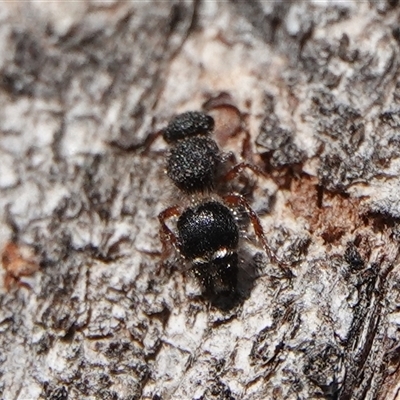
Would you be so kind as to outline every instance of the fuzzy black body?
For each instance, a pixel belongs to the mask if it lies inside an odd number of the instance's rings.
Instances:
[[[238,260],[237,249],[239,241],[239,229],[231,210],[219,202],[210,201],[201,204],[196,207],[186,209],[179,218],[177,223],[178,235],[178,244],[180,252],[185,258],[193,263],[194,275],[199,279],[205,290],[205,294],[213,301],[223,302],[235,295],[236,291],[238,271]]]
[[[214,126],[214,121],[212,117],[200,112],[193,111],[177,115],[162,132],[164,140],[171,146],[166,162],[167,175],[184,196],[188,195],[200,203],[196,206],[187,208],[182,211],[179,205],[173,206],[163,211],[159,216],[163,244],[169,239],[174,241],[181,254],[191,265],[191,271],[202,285],[202,293],[213,305],[226,310],[230,309],[239,303],[248,291],[250,279],[240,278],[243,268],[238,267],[244,260],[243,251],[238,256],[239,246],[239,230],[238,223],[230,208],[215,200],[204,201],[204,195],[220,188],[216,185],[226,177],[226,168],[225,159],[217,144],[211,137]],[[166,219],[178,216],[176,234],[165,224]],[[238,201],[232,195],[229,203],[235,206],[244,202]]]
[[[212,260],[214,256],[222,251],[228,253],[236,250],[239,239],[239,229],[232,213],[230,209],[218,202],[214,201],[210,201],[193,208],[186,209],[179,218],[177,223],[179,247],[182,255],[188,260],[193,261],[197,259]]]
[[[210,136],[214,127],[214,120],[210,115],[195,111],[191,111],[176,116],[163,131],[163,138],[171,147],[167,160],[167,175],[172,181],[182,192],[190,194],[197,192],[204,192],[212,190],[215,182],[216,173],[221,160],[220,151],[216,143]]]
[[[171,150],[167,160],[167,173],[169,177],[175,184],[178,188],[185,192],[190,193],[212,189],[214,183],[214,179],[219,161],[219,149],[215,142],[211,138],[202,136],[195,136],[178,142]]]
[[[163,131],[163,137],[166,142],[170,144],[174,143],[180,140],[199,135],[206,135],[211,133],[214,127],[214,119],[210,116],[201,112],[194,111],[190,111],[178,115],[169,122],[168,126]]]

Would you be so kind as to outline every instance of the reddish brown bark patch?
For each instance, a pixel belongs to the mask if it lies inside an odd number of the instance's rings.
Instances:
[[[350,196],[329,192],[324,190],[319,186],[316,178],[307,176],[303,176],[299,179],[293,179],[291,189],[292,194],[289,203],[296,218],[303,218],[308,222],[310,232],[323,238],[326,243],[334,243],[339,241],[345,234],[352,233],[364,224],[360,210],[360,200],[348,197]]]
[[[8,291],[15,284],[29,288],[31,287],[26,283],[20,281],[22,277],[31,275],[39,269],[39,266],[35,259],[32,249],[30,247],[23,245],[18,245],[13,242],[9,242],[5,246],[1,255],[1,263],[6,272],[4,279],[4,285]]]

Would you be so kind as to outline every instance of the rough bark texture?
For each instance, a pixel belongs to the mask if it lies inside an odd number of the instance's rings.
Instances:
[[[5,283],[0,292],[0,391],[2,399],[199,399],[400,399],[400,275],[398,253],[400,234],[400,43],[399,13],[396,1],[332,2],[292,1],[172,1],[108,2],[1,3],[0,10],[0,191],[0,227]],[[292,264],[292,278],[282,274],[280,266],[268,260],[251,236],[241,244],[257,266],[257,274],[240,303],[226,312],[201,297],[198,284],[176,253],[163,261],[156,214],[180,200],[164,173],[165,144],[159,139],[145,152],[141,146],[148,135],[162,128],[175,113],[195,109],[224,91],[243,114],[256,155],[253,160],[269,174],[269,178],[258,177],[251,200],[261,219],[270,244],[279,256]],[[35,251],[31,259],[32,271],[19,271],[30,290],[19,281],[14,270],[21,266],[19,251]],[[234,139],[225,142],[238,152]],[[215,110],[216,121],[224,115]]]

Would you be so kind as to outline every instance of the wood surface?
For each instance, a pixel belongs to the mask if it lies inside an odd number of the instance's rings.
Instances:
[[[400,400],[400,273],[399,269],[400,211],[400,15],[397,1],[162,1],[105,1],[67,2],[2,2],[0,6],[0,235],[3,281],[0,287],[0,398],[7,400],[139,399],[168,400],[255,400],[283,399]],[[242,233],[241,253],[246,254],[240,278],[250,282],[239,304],[228,310],[218,309],[204,299],[188,265],[174,250],[162,257],[157,214],[171,206],[187,207],[191,200],[174,189],[164,172],[167,145],[158,137],[149,147],[147,139],[164,127],[176,113],[209,108],[217,123],[215,136],[224,152],[233,151],[238,161],[255,163],[267,176],[247,175],[246,197],[260,218],[268,242],[278,257],[291,264],[289,277],[278,263],[269,260],[250,228]]]

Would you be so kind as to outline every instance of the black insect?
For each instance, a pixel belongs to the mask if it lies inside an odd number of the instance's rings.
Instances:
[[[257,174],[263,174],[257,167],[246,163],[237,164],[227,170],[225,156],[211,137],[214,126],[214,118],[200,112],[186,112],[175,117],[163,132],[164,140],[172,146],[167,159],[167,174],[172,181],[182,192],[191,196],[193,205],[183,210],[178,206],[173,206],[160,213],[159,218],[161,226],[161,238],[164,248],[167,243],[172,243],[184,258],[192,264],[192,270],[203,286],[203,293],[212,303],[221,307],[228,307],[237,297],[239,262],[238,250],[240,235],[239,225],[232,209],[241,209],[248,215],[256,233],[270,258],[276,259],[266,240],[261,224],[257,216],[242,196],[230,193],[220,196],[220,201],[215,199],[215,189],[218,189],[218,184],[234,179],[243,169],[248,168]],[[173,216],[178,218],[176,227],[177,235],[167,226],[166,221]],[[208,196],[203,196],[206,191]]]
[[[263,175],[262,171],[254,165],[242,162],[227,170],[227,162],[232,160],[232,154],[223,154],[219,149],[217,144],[211,137],[214,127],[214,119],[210,116],[200,112],[194,111],[181,114],[175,117],[162,132],[164,140],[172,147],[167,157],[167,175],[179,189],[186,193],[191,194],[197,192],[208,192],[212,191],[222,183],[232,180],[245,169],[249,169],[258,175]]]
[[[163,132],[164,140],[172,146],[171,150],[167,159],[167,173],[169,177],[175,184],[181,190],[188,193],[199,191],[211,190],[214,185],[214,180],[218,165],[221,160],[219,149],[215,141],[209,137],[214,127],[214,121],[212,117],[199,112],[189,112],[176,116]]]

